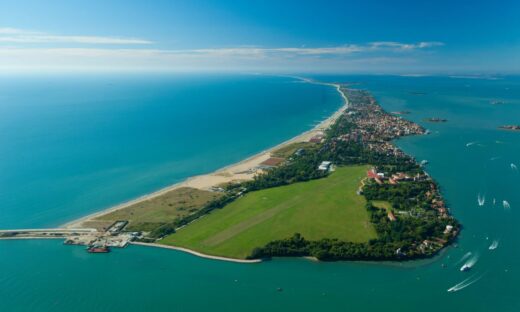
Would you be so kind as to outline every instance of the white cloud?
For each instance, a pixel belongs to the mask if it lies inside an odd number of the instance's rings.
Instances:
[[[444,46],[444,43],[440,42],[428,42],[408,43],[404,43],[388,41],[383,41],[379,42],[374,42],[370,43],[370,46],[375,49],[381,49],[388,48],[392,49],[405,51],[408,50],[412,50],[428,48],[440,46]]]
[[[174,53],[192,53],[212,55],[261,56],[271,54],[288,54],[316,56],[344,55],[365,52],[389,51],[396,52],[401,52],[424,49],[444,45],[440,42],[427,42],[409,43],[389,42],[384,41],[380,42],[373,42],[368,44],[362,45],[351,44],[347,45],[328,47],[317,47],[313,48],[301,47],[262,48],[258,47],[217,48],[213,49],[176,50],[169,52]]]
[[[413,62],[414,52],[444,45],[439,42],[427,42],[405,43],[386,41],[323,47],[311,47],[304,45],[297,47],[270,47],[248,46],[190,49],[154,49],[142,47],[120,48],[125,45],[146,45],[154,42],[142,39],[97,36],[59,35],[13,28],[0,28],[0,68],[9,69],[22,68],[29,69],[48,68],[123,69],[153,69],[214,70],[223,69],[242,70],[247,69],[306,70],[324,68],[338,69],[353,66],[372,65],[389,63],[400,64]]]
[[[134,38],[123,38],[115,37],[93,36],[65,35],[57,35],[40,32],[31,31],[13,28],[0,28],[0,43],[58,43],[81,44],[103,44],[112,45],[151,44],[152,41]]]

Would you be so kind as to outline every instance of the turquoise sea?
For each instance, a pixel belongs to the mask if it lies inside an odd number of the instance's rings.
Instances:
[[[264,311],[519,311],[520,245],[520,173],[510,165],[520,166],[520,133],[497,130],[501,124],[520,124],[520,78],[480,79],[439,77],[358,76],[316,76],[321,81],[353,82],[355,87],[370,89],[387,111],[411,111],[407,117],[432,130],[430,135],[399,140],[397,144],[420,160],[428,159],[427,170],[439,183],[453,213],[463,223],[464,229],[457,244],[435,259],[419,262],[378,264],[345,262],[318,263],[300,259],[277,259],[259,264],[238,264],[203,259],[175,251],[133,246],[104,255],[87,254],[82,247],[63,246],[58,240],[0,241],[0,311]],[[249,75],[133,75],[0,76],[0,228],[52,227],[201,173],[209,172],[263,150],[308,129],[341,106],[341,99],[333,87],[303,83],[290,78]],[[461,259],[469,251],[477,261],[470,272],[460,272]],[[477,281],[456,293],[446,290],[467,278]],[[434,124],[423,122],[428,117],[446,118],[449,122]],[[500,241],[496,250],[487,249],[494,239]],[[483,207],[478,205],[477,196],[486,197]],[[509,210],[503,207],[504,200],[510,204]]]

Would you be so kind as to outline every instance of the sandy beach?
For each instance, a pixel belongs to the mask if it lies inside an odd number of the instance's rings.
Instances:
[[[303,142],[307,142],[313,137],[322,133],[334,123],[348,107],[348,100],[345,94],[341,90],[340,84],[330,83],[316,82],[306,78],[294,77],[304,82],[331,86],[337,89],[343,100],[343,104],[336,112],[313,128],[275,146],[267,150],[263,151],[241,161],[222,168],[214,172],[207,174],[191,177],[182,182],[177,183],[157,191],[92,214],[86,216],[72,221],[63,225],[66,228],[83,228],[83,223],[112,212],[118,210],[128,207],[140,202],[154,198],[181,187],[190,187],[204,190],[208,190],[221,184],[236,181],[241,181],[250,180],[255,176],[258,166],[263,162],[271,157],[271,153],[276,150],[293,143]]]

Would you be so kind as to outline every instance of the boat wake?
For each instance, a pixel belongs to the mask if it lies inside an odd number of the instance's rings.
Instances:
[[[498,247],[499,243],[499,240],[494,240],[490,246],[487,248],[490,250],[494,250]]]
[[[461,290],[475,283],[481,279],[484,275],[485,274],[482,274],[479,276],[474,275],[453,286],[446,291],[450,292],[456,292]]]
[[[518,170],[517,166],[513,163],[510,164],[512,170],[515,172],[518,172]]]
[[[503,201],[503,206],[504,210],[510,210],[510,205],[508,201],[504,200]]]
[[[479,206],[483,206],[485,203],[485,195],[481,195],[479,192],[478,197],[478,202]]]
[[[468,142],[467,144],[466,142],[466,147],[469,147],[476,144],[478,142]]]
[[[475,265],[479,258],[477,254],[475,254],[475,255],[465,262],[463,266],[459,270],[463,272],[471,270],[474,265]]]
[[[463,255],[463,257],[455,264],[457,265],[464,261],[473,254],[471,253],[473,252],[467,252],[467,253]]]

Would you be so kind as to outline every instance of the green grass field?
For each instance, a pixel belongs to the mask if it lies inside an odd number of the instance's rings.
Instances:
[[[369,166],[350,166],[338,168],[327,178],[263,190],[249,193],[221,209],[215,211],[181,229],[176,233],[162,239],[160,243],[188,248],[208,254],[238,258],[246,258],[254,248],[262,246],[271,241],[290,237],[296,232],[301,233],[307,240],[317,240],[323,238],[335,238],[346,241],[363,242],[376,237],[376,233],[369,220],[369,216],[365,206],[366,202],[365,197],[355,194]]]

